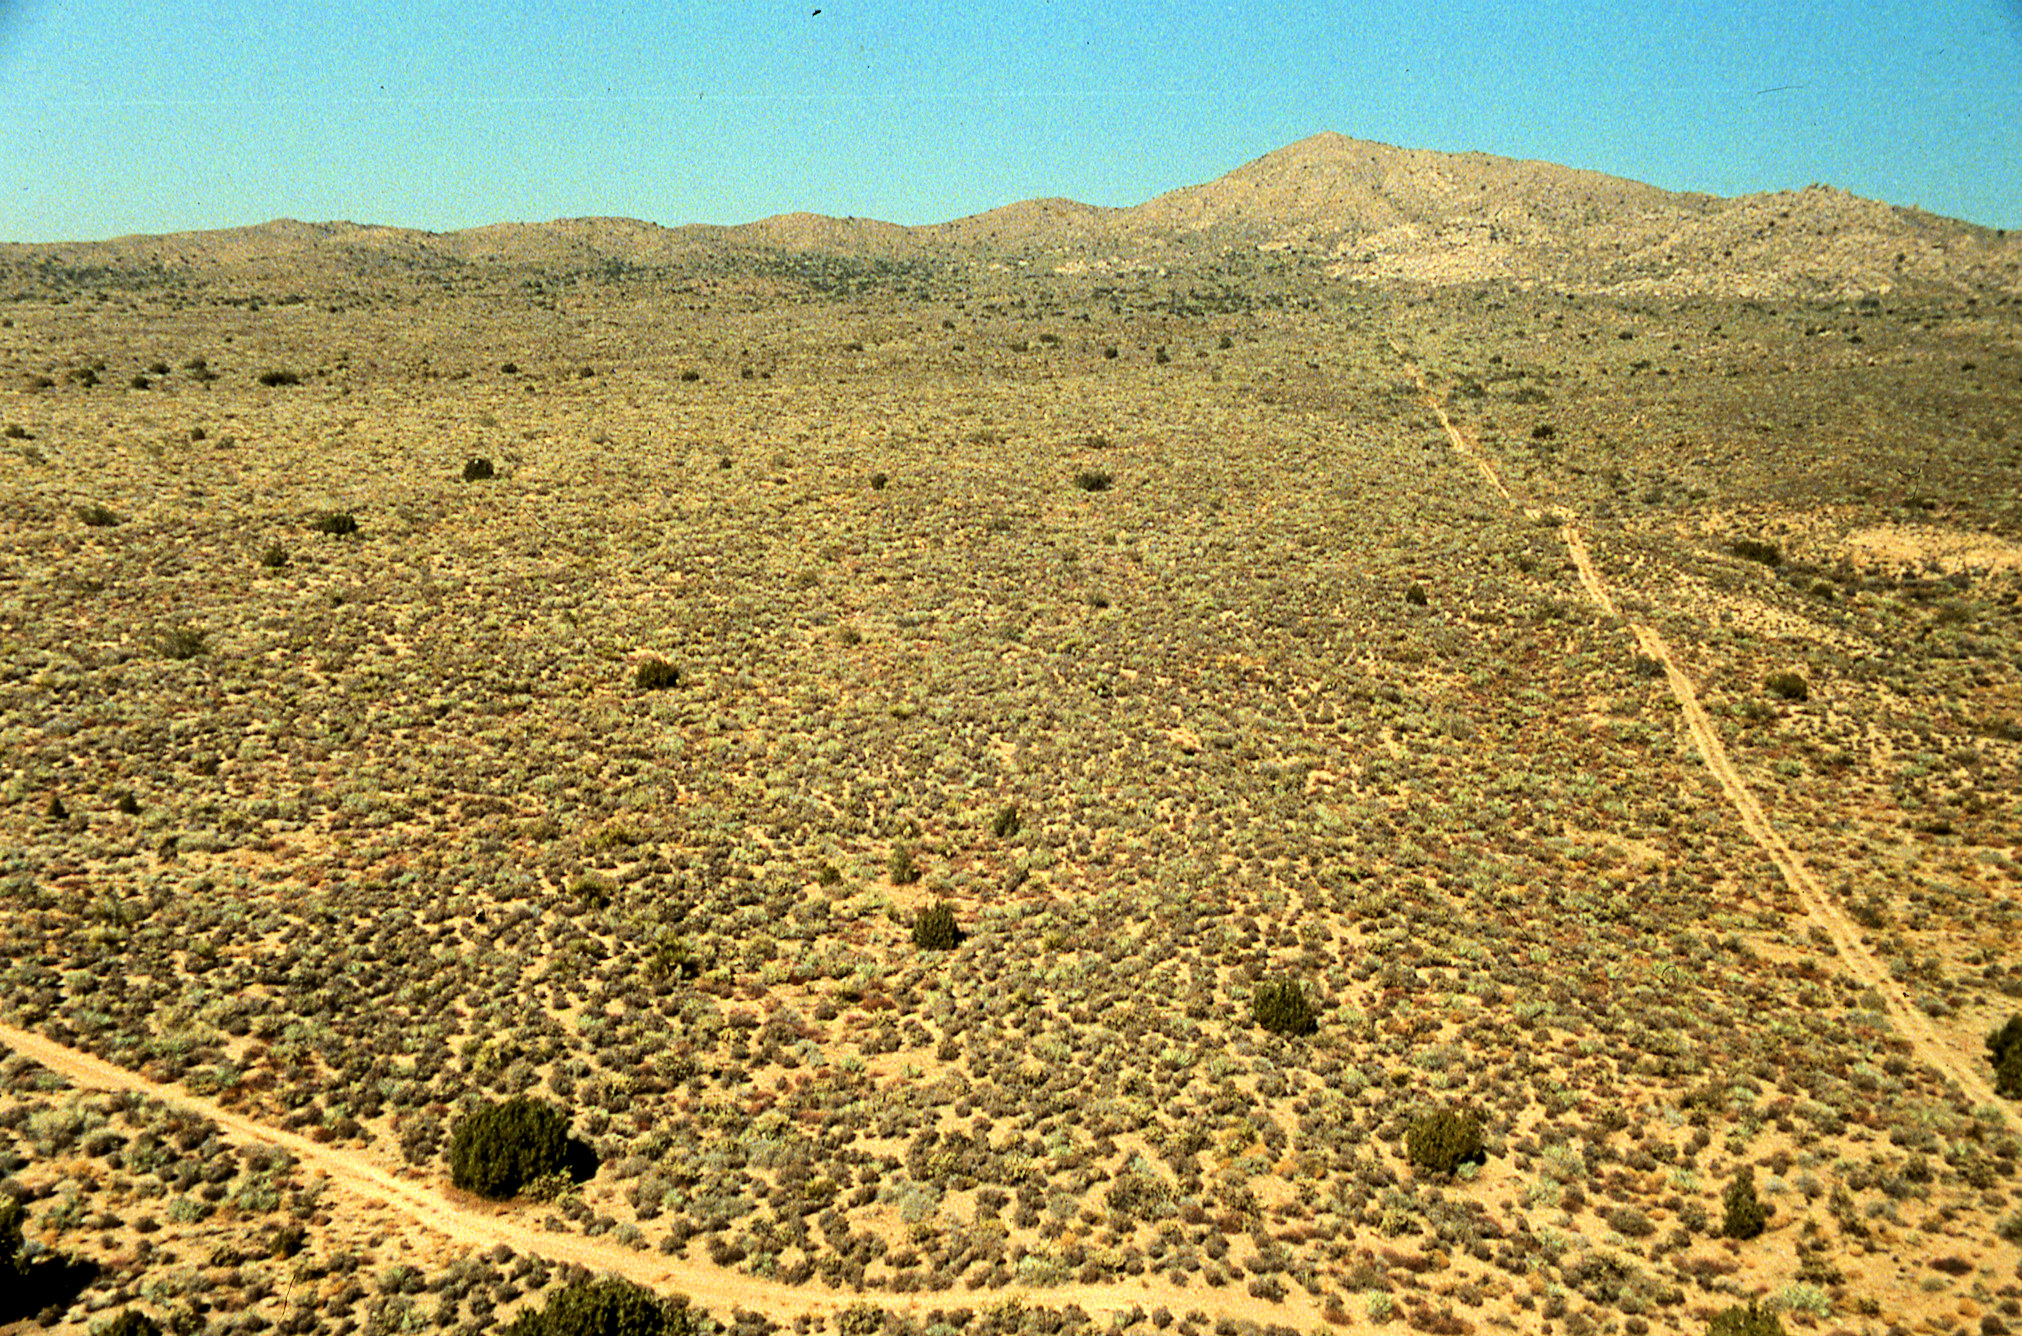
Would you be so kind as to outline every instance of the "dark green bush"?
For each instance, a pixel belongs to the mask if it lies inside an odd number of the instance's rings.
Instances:
[[[896,885],[908,885],[916,883],[921,879],[922,873],[914,859],[910,846],[901,843],[893,848],[888,863],[888,873],[890,881]]]
[[[462,479],[467,482],[487,480],[495,476],[494,466],[488,458],[474,455],[465,461],[462,471]]]
[[[257,377],[257,381],[260,385],[269,387],[284,386],[293,386],[300,383],[301,378],[298,373],[283,369],[271,369],[261,372]]]
[[[1008,838],[1019,833],[1021,826],[1020,814],[1016,805],[1008,805],[1000,809],[993,821],[992,828],[993,834],[999,838]]]
[[[356,533],[359,527],[358,521],[352,512],[323,512],[313,519],[312,526],[316,531],[327,534],[340,536]]]
[[[289,553],[279,542],[268,544],[261,554],[259,563],[266,569],[279,569],[288,565],[290,561]]]
[[[697,1326],[687,1307],[663,1299],[640,1286],[618,1277],[575,1282],[552,1294],[540,1310],[527,1309],[504,1329],[507,1336],[692,1336]]]
[[[1772,674],[1765,679],[1765,686],[1773,693],[1783,699],[1796,702],[1808,700],[1808,683],[1804,677],[1796,673],[1783,672]]]
[[[488,1102],[461,1119],[452,1133],[449,1149],[452,1182],[458,1187],[495,1200],[513,1197],[526,1183],[546,1175],[564,1173],[568,1164],[567,1118],[561,1109],[543,1100],[522,1096],[499,1103]]]
[[[870,486],[875,490],[883,490],[888,486],[889,478],[886,473],[880,471],[871,473],[869,480]]]
[[[129,1308],[123,1310],[102,1329],[99,1336],[162,1336],[162,1328],[152,1317],[136,1309]]]
[[[1252,1011],[1254,1021],[1267,1030],[1280,1034],[1304,1035],[1313,1033],[1317,1028],[1317,1016],[1299,984],[1295,980],[1284,979],[1258,983],[1253,994]]]
[[[1780,566],[1784,558],[1779,546],[1774,543],[1750,538],[1733,539],[1728,545],[1729,551],[1742,558],[1772,567]]]
[[[1427,592],[1422,584],[1414,583],[1408,587],[1405,596],[1407,603],[1414,606],[1423,607],[1428,605],[1429,599]]]
[[[1480,1122],[1476,1115],[1452,1110],[1440,1110],[1417,1117],[1408,1127],[1406,1137],[1407,1154],[1413,1165],[1430,1173],[1451,1174],[1463,1163],[1482,1160],[1485,1154]]]
[[[1080,470],[1075,473],[1073,481],[1080,490],[1091,492],[1097,492],[1109,490],[1113,484],[1113,476],[1106,470],[1097,468]]]
[[[675,665],[656,656],[644,659],[638,664],[635,673],[635,685],[642,690],[662,690],[680,685],[680,669]]]
[[[1785,1336],[1785,1330],[1776,1312],[1762,1310],[1757,1301],[1752,1300],[1745,1308],[1735,1304],[1710,1318],[1706,1336]]]
[[[1744,1240],[1756,1238],[1766,1230],[1767,1215],[1757,1196],[1752,1166],[1743,1165],[1726,1190],[1723,1199],[1724,1212],[1721,1232],[1727,1237]]]
[[[922,950],[951,950],[959,945],[962,937],[952,909],[944,900],[929,906],[923,906],[917,911],[912,932],[912,939],[916,947]]]
[[[120,517],[114,512],[101,504],[92,503],[75,506],[75,514],[87,527],[110,527],[121,523]]]
[[[1997,1093],[2005,1098],[2022,1099],[2022,1013],[2012,1014],[2005,1025],[1989,1034],[1986,1041],[1990,1059],[1995,1069]]]
[[[16,1277],[26,1274],[26,1265],[23,1255],[24,1241],[23,1232],[25,1211],[19,1199],[7,1193],[0,1193],[0,1277]]]
[[[169,629],[161,636],[158,645],[163,656],[172,660],[184,661],[199,657],[208,652],[207,633],[199,628],[186,624]]]

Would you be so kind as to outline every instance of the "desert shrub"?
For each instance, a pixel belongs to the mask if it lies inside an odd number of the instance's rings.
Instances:
[[[1781,566],[1783,559],[1781,549],[1775,543],[1749,538],[1731,540],[1727,547],[1734,555],[1772,567]]]
[[[98,1336],[162,1336],[162,1328],[150,1315],[135,1309],[128,1308],[123,1310],[99,1331]]]
[[[874,490],[883,490],[889,485],[889,476],[880,470],[871,474],[869,479],[870,485]]]
[[[25,1211],[19,1199],[8,1193],[0,1192],[0,1277],[24,1275],[26,1270],[23,1231]]]
[[[543,1175],[564,1172],[568,1166],[567,1117],[560,1108],[537,1098],[522,1096],[499,1103],[487,1103],[461,1119],[451,1135],[449,1153],[452,1181],[457,1187],[494,1199],[511,1198],[523,1185]]]
[[[2004,1218],[1997,1226],[1996,1232],[1999,1237],[2013,1244],[2022,1245],[2022,1211]]]
[[[1281,979],[1257,984],[1252,999],[1252,1017],[1257,1024],[1274,1033],[1297,1035],[1312,1034],[1317,1028],[1317,1016],[1299,984],[1295,980]]]
[[[1432,1173],[1451,1174],[1463,1163],[1481,1160],[1485,1154],[1480,1122],[1476,1115],[1452,1110],[1438,1110],[1418,1117],[1407,1127],[1406,1146],[1408,1157],[1414,1166]]]
[[[322,533],[339,536],[357,533],[359,526],[358,521],[352,512],[323,512],[312,520],[312,529]]]
[[[663,1299],[640,1286],[615,1276],[573,1283],[552,1294],[541,1309],[523,1311],[505,1330],[507,1336],[692,1336],[696,1324],[686,1308]]]
[[[1084,491],[1097,492],[1109,490],[1113,483],[1113,477],[1108,471],[1098,468],[1080,470],[1075,473],[1073,479],[1075,486]]]
[[[266,569],[279,569],[288,565],[290,560],[289,553],[279,542],[268,544],[260,556],[260,564]]]
[[[1995,1070],[1997,1093],[2006,1098],[2022,1100],[2022,1013],[2013,1014],[2004,1025],[1987,1036],[1986,1043],[1991,1061]]]
[[[1771,692],[1785,700],[1794,701],[1805,701],[1808,697],[1808,683],[1802,675],[1791,672],[1774,673],[1765,679],[1765,685]]]
[[[81,522],[90,527],[110,527],[121,523],[120,517],[110,509],[97,502],[75,506],[75,513]]]
[[[269,387],[284,386],[293,386],[299,384],[301,379],[300,375],[294,371],[283,369],[271,369],[259,373],[256,379],[260,385]]]
[[[1414,606],[1424,607],[1428,605],[1429,599],[1427,592],[1422,584],[1414,583],[1408,587],[1405,596],[1407,603]]]
[[[923,950],[950,950],[959,945],[962,937],[952,909],[945,901],[938,901],[930,906],[923,906],[917,911],[912,931],[912,939],[916,947]]]
[[[495,476],[494,466],[488,458],[481,456],[473,456],[466,460],[462,469],[462,479],[467,482],[487,480]]]
[[[908,885],[917,883],[923,874],[915,860],[910,845],[901,844],[894,847],[888,861],[888,873],[890,881],[895,885]]]
[[[993,834],[999,838],[1008,838],[1019,833],[1021,826],[1020,814],[1016,805],[1007,805],[999,810],[993,821],[992,828]]]
[[[1743,1165],[1729,1185],[1723,1197],[1724,1209],[1722,1231],[1726,1237],[1738,1239],[1752,1239],[1763,1233],[1766,1227],[1767,1215],[1756,1194],[1752,1166]]]
[[[186,624],[169,629],[159,638],[158,647],[163,656],[172,660],[184,661],[199,657],[208,652],[207,633],[199,628]]]
[[[680,682],[680,671],[677,666],[657,656],[642,659],[637,666],[634,677],[636,687],[641,690],[661,690],[678,686]]]
[[[1709,1318],[1707,1336],[1785,1336],[1785,1332],[1777,1313],[1763,1310],[1752,1300],[1746,1307],[1734,1305]]]

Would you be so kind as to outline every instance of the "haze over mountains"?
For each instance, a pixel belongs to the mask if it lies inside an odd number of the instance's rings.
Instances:
[[[910,227],[867,219],[789,213],[737,226],[693,224],[671,228],[629,219],[570,219],[538,224],[504,223],[446,234],[351,223],[278,222],[209,232],[0,247],[14,289],[41,271],[105,268],[171,277],[179,271],[243,271],[246,277],[364,277],[375,271],[506,265],[677,268],[754,253],[808,252],[893,260],[995,263],[1070,274],[1126,273],[1190,263],[1234,251],[1273,253],[1347,280],[1447,283],[1508,282],[1614,294],[1851,297],[1918,287],[2022,295],[2022,237],[1860,197],[1826,186],[1731,198],[1676,192],[1595,172],[1483,154],[1410,150],[1324,132],[1261,157],[1211,182],[1169,192],[1134,207],[1111,210],[1064,199],[1035,199],[940,224]]]

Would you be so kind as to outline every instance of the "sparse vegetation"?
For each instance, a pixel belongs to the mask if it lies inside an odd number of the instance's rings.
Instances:
[[[482,456],[472,456],[465,461],[462,470],[462,478],[465,483],[492,479],[495,475],[495,469],[490,459]]]
[[[1731,1306],[1714,1315],[1708,1322],[1707,1336],[1784,1336],[1785,1330],[1776,1311],[1763,1309],[1753,1299],[1747,1306]]]
[[[1787,701],[1802,702],[1808,698],[1809,688],[1807,681],[1802,675],[1792,672],[1781,672],[1769,675],[1764,684],[1773,694]]]
[[[1778,544],[1764,540],[1743,537],[1731,540],[1728,545],[1730,551],[1736,556],[1771,567],[1779,567],[1785,558]]]
[[[318,532],[335,536],[351,535],[357,533],[360,526],[354,514],[348,511],[328,511],[317,514],[313,519],[311,527]]]
[[[82,523],[89,527],[110,527],[118,525],[121,521],[120,517],[109,508],[97,503],[90,503],[77,506],[74,512]]]
[[[163,657],[173,660],[184,661],[199,657],[209,652],[208,634],[200,628],[187,624],[171,627],[159,637],[159,648]]]
[[[1106,470],[1098,468],[1079,469],[1074,475],[1074,485],[1081,490],[1089,492],[1100,492],[1109,490],[1113,484],[1113,475]]]

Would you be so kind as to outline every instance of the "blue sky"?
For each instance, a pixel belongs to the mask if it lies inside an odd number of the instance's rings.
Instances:
[[[451,229],[494,222],[621,214],[662,223],[739,222],[796,209],[929,223],[1044,194],[1118,206],[1203,180],[1321,129],[1407,146],[1539,158],[1723,196],[1821,182],[1997,227],[2022,228],[2022,0],[1880,0],[1876,3],[1454,3],[1121,5],[1112,0],[988,0],[964,6],[833,1],[540,6],[268,0],[147,7],[101,0],[0,0],[0,241],[65,240],[236,225],[285,216]]]

